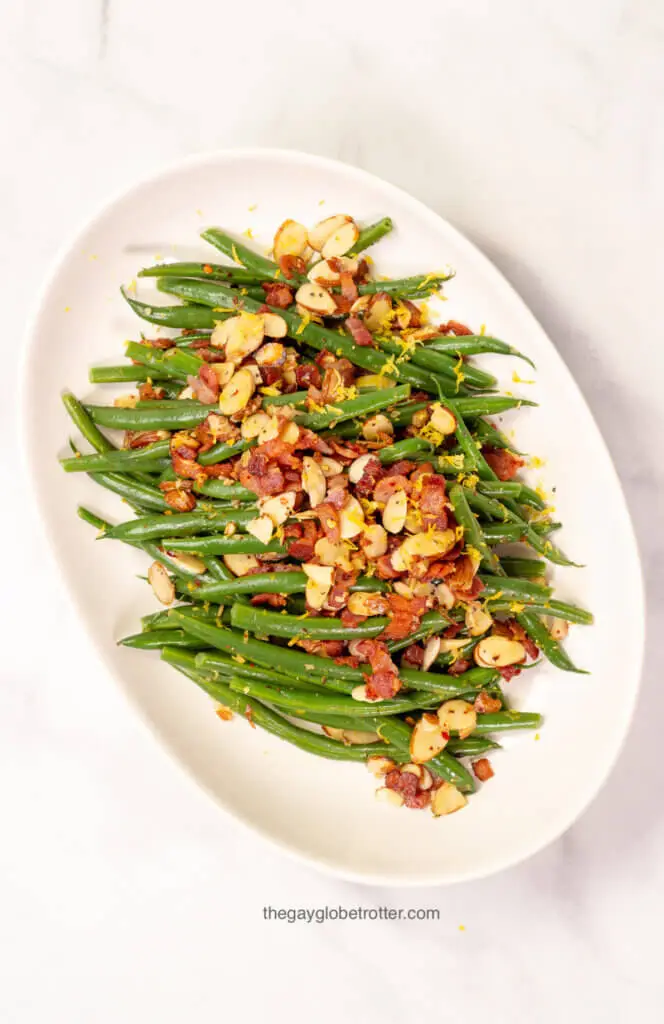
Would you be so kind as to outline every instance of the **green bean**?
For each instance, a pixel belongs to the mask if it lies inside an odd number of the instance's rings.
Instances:
[[[476,388],[492,388],[496,383],[495,376],[465,363],[461,371],[453,358],[441,352],[431,351],[426,347],[416,347],[409,353],[406,346],[385,336],[379,335],[375,337],[376,345],[383,351],[405,361],[411,361],[416,365],[447,378],[455,383],[455,391],[461,379]]]
[[[231,621],[235,628],[261,634],[287,638],[332,639],[348,640],[349,628],[338,619],[322,617],[298,618],[256,607],[234,606],[231,613]],[[369,618],[353,627],[352,632],[353,638],[372,638],[378,636],[388,625],[390,621],[386,616]]]
[[[480,573],[479,578],[484,586],[482,597],[511,597],[516,600],[527,599],[546,601],[552,593],[552,588],[546,585],[537,583],[531,580],[525,579],[491,576]]]
[[[153,630],[125,637],[118,641],[119,645],[144,650],[160,649],[166,645],[186,648],[199,649],[199,642],[181,630],[174,629],[160,630]]]
[[[147,381],[168,379],[168,375],[164,370],[143,365],[132,365],[105,366],[92,367],[89,371],[89,381],[94,384]]]
[[[409,459],[423,452],[432,452],[433,446],[431,442],[419,437],[410,437],[387,446],[375,452],[376,456],[383,465],[390,465],[402,459]]]
[[[505,504],[475,493],[468,492],[468,502],[474,510],[489,516],[518,524],[521,528],[522,535],[531,547],[550,562],[565,566],[577,566],[574,562],[570,561],[550,540],[544,539],[524,520],[505,505]]]
[[[288,594],[301,592],[305,590],[307,579],[305,572],[295,571],[252,573],[251,574],[243,577],[237,577],[231,580],[216,582],[200,589],[197,595],[197,599],[203,601],[221,601],[225,598],[232,597],[236,594],[246,593],[253,594],[261,593],[280,594]]]
[[[277,687],[241,678],[231,680],[231,688],[237,692],[244,693],[284,709],[311,710],[315,712],[348,715],[359,719],[387,715],[397,715],[410,711],[433,706],[437,703],[437,697],[425,692],[414,691],[406,696],[397,696],[389,699],[368,702],[356,700],[344,694],[326,693],[315,693],[293,688]]]
[[[72,393],[66,391],[62,396],[63,403],[72,421],[82,435],[98,453],[114,451],[115,447],[112,442],[101,433],[84,407]]]
[[[179,605],[141,617],[142,631],[157,630],[176,630],[182,628],[172,619],[171,612],[185,607],[189,615],[214,625],[221,626],[224,621],[230,622],[230,611],[217,606],[211,606],[189,605]],[[199,640],[198,645],[199,649],[204,646]]]
[[[492,424],[482,419],[475,419],[472,424],[472,428],[478,440],[489,444],[493,447],[507,449],[518,455],[524,454],[516,449],[507,436]]]
[[[169,441],[165,440],[137,449],[125,449],[84,456],[78,456],[61,460],[61,464],[67,472],[81,471],[90,473],[99,472],[127,471],[132,472],[134,468],[149,464],[157,458],[162,458],[169,454]]]
[[[166,307],[156,307],[131,298],[123,287],[121,294],[135,313],[143,319],[151,323],[171,328],[184,329],[201,329],[214,328],[219,321],[226,319],[226,314],[212,310],[204,306],[196,305],[181,305]]]
[[[500,563],[506,574],[511,577],[521,577],[529,579],[538,578],[544,575],[546,571],[546,563],[538,559],[501,556]]]
[[[262,256],[247,247],[218,228],[211,228],[202,232],[201,237],[215,247],[236,264],[240,264],[248,270],[253,272],[262,280],[284,280],[277,263]]]
[[[440,754],[426,762],[426,767],[433,772],[459,788],[463,792],[474,792],[475,786],[472,776],[463,765],[458,762],[451,754],[444,749]],[[411,727],[399,719],[390,718],[378,725],[378,732],[381,737],[404,751],[410,752]]]
[[[268,544],[264,544],[256,538],[250,535],[219,536],[215,534],[208,536],[175,537],[169,540],[168,545],[169,549],[203,555],[244,554],[265,554],[269,553],[286,554],[288,549],[277,539],[271,540]]]
[[[483,714],[477,715],[477,724],[472,735],[478,737],[497,731],[508,731],[525,728],[539,728],[544,720],[540,714],[508,710],[510,711]]]
[[[467,335],[458,337],[442,337],[433,339],[425,343],[425,347],[440,352],[459,355],[473,355],[487,353],[495,353],[513,356],[524,360],[534,368],[535,364],[529,358],[513,347],[494,337],[483,335]]]
[[[114,429],[143,431],[161,429],[184,429],[199,425],[215,407],[207,406],[192,408],[183,403],[183,407],[171,408],[142,409],[122,408],[107,406],[87,405],[85,408],[94,422],[103,426]]]
[[[545,509],[547,507],[547,503],[536,491],[524,484],[521,484],[521,492],[518,500],[522,504],[526,504],[541,510]]]
[[[556,667],[566,671],[582,674],[588,674],[587,670],[578,669],[567,654],[559,642],[553,638],[542,620],[532,610],[524,610],[516,615],[517,621],[539,648],[547,659]]]
[[[385,217],[379,221],[361,230],[357,240],[349,253],[350,256],[355,256],[364,251],[370,246],[375,244],[392,231],[393,225],[391,218]]]
[[[375,391],[363,393],[355,398],[340,402],[327,408],[324,412],[316,412],[304,415],[300,414],[296,418],[297,422],[309,429],[315,431],[321,431],[338,422],[358,416],[366,416],[395,405],[409,396],[411,388],[409,384],[396,387],[381,389]]]
[[[399,279],[377,280],[367,282],[357,287],[360,295],[384,293],[391,296],[405,296],[417,298],[422,298],[439,290],[441,285],[455,276],[451,270],[447,273],[433,273],[417,275]]]
[[[210,412],[210,407],[195,399],[180,399],[176,397],[172,399],[162,399],[140,400],[132,407],[139,410],[152,409],[150,410],[165,409],[195,409],[199,411],[206,409]]]
[[[263,399],[263,407],[266,408],[272,406],[292,405],[296,408],[304,406],[308,395],[307,391],[298,391],[285,394],[275,395],[266,395]]]
[[[512,498],[519,501],[523,487],[521,483],[514,481],[487,481],[478,481],[477,489],[480,493],[493,498]]]
[[[203,453],[198,456],[198,461],[201,466],[213,465],[231,458],[238,454],[241,454],[256,444],[256,440],[244,440],[233,443],[219,442]]]
[[[197,659],[198,666],[208,672],[219,672],[226,675],[230,674],[244,676],[261,681],[288,687],[315,689],[319,692],[329,690],[349,695],[357,684],[345,680],[319,676],[313,671],[286,672],[263,665],[258,666],[244,660],[243,656],[238,656],[243,660],[237,661],[238,655],[231,657],[212,651],[202,651]],[[234,666],[237,671],[229,671],[229,665]]]
[[[236,266],[231,267],[215,264],[188,262],[173,262],[155,265],[141,270],[137,276],[141,278],[148,278],[168,276],[185,277],[190,277],[203,280],[210,280],[225,281],[240,287],[259,283],[267,278],[259,275],[254,271],[243,269]],[[274,269],[278,272],[276,265]],[[273,275],[270,279],[275,279]]]
[[[454,509],[454,513],[458,524],[463,527],[465,543],[475,549],[480,555],[482,564],[493,572],[500,573],[500,562],[487,543],[477,520],[466,499],[464,488],[456,484],[449,489],[449,497]]]
[[[125,344],[125,350],[127,357],[141,364],[159,369],[171,376],[185,381],[189,375],[196,376],[205,362],[195,354],[179,349],[175,347],[162,351],[149,346],[130,341]]]
[[[222,509],[212,512],[203,512],[175,513],[169,516],[145,516],[119,524],[105,535],[115,539],[140,541],[170,537],[191,535],[200,532],[210,532],[223,531],[228,524],[244,525],[256,516],[255,510],[229,509]]]
[[[255,493],[237,483],[221,479],[216,479],[212,478],[207,480],[202,484],[195,484],[194,489],[197,493],[224,500],[250,501],[255,502],[257,497]]]
[[[132,479],[128,474],[112,473],[95,473],[90,475],[94,482],[118,495],[134,506],[144,510],[156,512],[161,510],[165,511],[169,508],[161,492],[156,488]]]
[[[197,342],[202,340],[208,342],[210,341],[212,331],[194,331],[172,339],[175,345],[179,348],[187,349],[191,347]]]
[[[452,676],[439,672],[427,672],[417,669],[400,668],[399,676],[404,684],[435,695],[441,700],[451,699],[472,690],[477,690],[492,685],[498,678],[499,674],[494,669],[473,668],[456,676]]]
[[[492,613],[501,611],[514,612],[523,610],[534,615],[558,618],[573,623],[583,625],[593,625],[594,617],[591,613],[572,604],[551,599],[544,602],[534,601],[530,599],[513,600],[492,599],[489,607]]]
[[[459,757],[475,757],[483,754],[495,749],[500,749],[500,744],[484,736],[477,736],[473,735],[463,739],[451,738],[444,749],[449,753]]]
[[[486,540],[491,545],[503,543],[510,543],[522,541],[524,537],[522,528],[518,525],[514,523],[491,523],[482,525],[482,530]],[[560,528],[561,524],[552,522],[537,524],[531,524],[531,528],[537,533],[544,536],[553,531]]]
[[[277,309],[278,314],[286,321],[290,337],[301,340],[316,350],[327,349],[347,358],[356,365],[378,375],[387,368],[390,375],[398,376],[402,381],[436,394],[457,393],[457,389],[450,381],[410,364],[403,364],[398,367],[371,346],[363,347],[357,346],[351,337],[310,322],[299,314],[289,310]],[[242,296],[231,288],[220,284],[193,281],[185,279],[159,279],[158,286],[161,291],[217,307],[224,303],[229,305],[235,302],[238,307],[254,313],[260,309],[261,303]]]

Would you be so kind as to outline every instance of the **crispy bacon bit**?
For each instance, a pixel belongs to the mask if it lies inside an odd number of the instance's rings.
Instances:
[[[278,264],[281,271],[288,280],[295,275],[302,275],[306,274],[306,263],[302,258],[291,254],[286,254],[278,257]],[[266,298],[269,303],[269,298]]]
[[[339,617],[342,624],[349,630],[351,630],[366,620],[366,616],[358,616],[349,611],[348,608],[344,608]]]
[[[273,282],[264,282],[262,286],[266,293],[266,302],[270,307],[286,309],[293,303],[293,290],[285,284]]]
[[[269,459],[276,461],[281,467],[300,470],[302,465],[301,459],[294,455],[294,445],[285,442],[279,438],[275,438],[260,445],[254,450],[257,454],[266,456]]]
[[[340,283],[341,293],[344,299],[352,304],[358,298],[358,290],[351,273],[347,271],[342,271],[340,274]]]
[[[204,404],[214,404],[217,400],[219,396],[219,378],[207,363],[200,368],[198,377],[188,376],[187,381],[198,400]]]
[[[463,623],[459,622],[452,622],[443,632],[442,636],[446,639],[452,639],[456,638],[463,628]]]
[[[371,699],[388,699],[396,695],[402,686],[398,674],[398,670],[391,658],[385,643],[377,640],[371,640],[362,645],[362,652],[366,651],[371,669],[371,674],[365,674],[365,679],[367,686],[367,696]]]
[[[376,566],[376,575],[383,580],[389,580],[398,578],[400,576],[400,572],[394,569],[391,563],[391,557],[389,553],[381,556],[377,559]]]
[[[458,658],[448,667],[448,674],[455,676],[467,672],[471,667],[471,662],[463,658]]]
[[[362,320],[358,317],[354,316],[350,316],[346,321],[346,325],[356,344],[362,347],[373,346],[373,336]]]
[[[409,460],[399,460],[388,469],[386,475],[390,477],[395,476],[407,476],[416,468],[416,463]]]
[[[197,448],[183,443],[177,444],[177,434],[171,444],[171,462],[174,470],[178,476],[187,478],[196,479],[202,472],[201,467],[196,460],[197,458]]]
[[[295,371],[297,386],[303,390],[312,386],[318,389],[321,387],[321,377],[319,367],[314,363],[308,363],[297,366]]]
[[[344,608],[348,602],[350,595],[350,588],[355,582],[356,578],[356,574],[352,573],[345,573],[339,569],[336,569],[334,582],[328,594],[326,602],[326,606],[329,610],[337,612]]]
[[[384,783],[386,787],[399,793],[403,798],[405,806],[412,809],[422,809],[430,803],[430,793],[426,791],[419,791],[419,778],[411,772],[402,771],[397,768],[387,773],[384,778]]]
[[[330,542],[334,544],[338,543],[341,537],[339,515],[338,511],[334,506],[326,502],[317,506],[315,510],[325,535]]]
[[[454,561],[454,569],[452,573],[446,576],[445,581],[457,596],[474,597],[483,589],[483,585],[476,575],[476,566],[472,559],[467,555],[462,555]]]
[[[483,690],[479,692],[474,701],[474,708],[477,714],[495,713],[501,710],[502,706],[502,701],[490,695]]]
[[[408,300],[402,300],[402,303],[406,308],[410,314],[410,319],[408,325],[409,329],[413,329],[421,327],[422,323],[422,311],[414,303]]]
[[[394,493],[401,490],[407,493],[410,491],[410,481],[404,476],[396,475],[394,476],[386,476],[379,480],[374,490],[373,499],[380,503],[385,504]]]
[[[372,457],[367,461],[360,479],[355,486],[355,492],[358,497],[369,498],[373,493],[384,472],[382,465],[377,457]]]
[[[179,512],[188,512],[193,510],[196,506],[196,499],[192,492],[187,488],[192,485],[187,481],[163,481],[159,486],[163,494],[164,499],[169,507]]]
[[[447,528],[448,522],[448,515],[446,509],[446,487],[444,478],[439,475],[431,475],[424,478],[419,498],[419,509],[422,515],[423,529],[433,528],[437,530],[443,530]]]
[[[499,673],[505,682],[509,682],[513,678],[519,675],[522,669],[517,665],[509,666],[498,668]]]
[[[422,646],[418,644],[412,644],[404,650],[401,662],[402,667],[416,668],[418,669],[422,667],[424,655],[424,650]]]
[[[283,493],[285,486],[284,476],[278,465],[272,462],[263,454],[252,448],[248,464],[240,468],[238,478],[243,485],[261,497]]]
[[[125,444],[128,449],[139,449],[155,443],[164,439],[164,431],[158,430],[134,432],[127,431],[125,437]]]
[[[310,561],[314,556],[315,544],[320,534],[315,522],[311,520],[306,520],[301,523],[287,525],[284,529],[284,540],[290,536],[294,538],[288,548],[288,557],[305,562]]]
[[[201,472],[205,474],[208,477],[212,478],[233,479],[234,477],[234,463],[230,461],[226,461],[205,467],[201,467]]]
[[[389,606],[388,615],[390,619],[390,623],[382,633],[380,638],[398,640],[405,639],[419,627],[420,619],[426,610],[427,600],[423,597],[406,598],[398,594],[388,594],[387,599]]]
[[[159,387],[155,388],[153,385],[151,380],[149,380],[139,385],[138,390],[139,399],[143,401],[160,400],[164,398],[165,392],[163,388]]]
[[[253,605],[268,605],[274,608],[282,608],[286,606],[287,602],[286,596],[282,594],[266,593],[253,595],[250,602]]]
[[[172,338],[165,338],[144,339],[146,338],[141,339],[141,344],[159,350],[166,350],[175,347],[175,342]]]
[[[451,320],[444,324],[441,324],[439,329],[441,333],[449,334],[452,333],[458,336],[463,336],[472,335],[473,331],[466,326],[454,320]]]
[[[268,366],[262,365],[259,369],[262,381],[265,386],[269,386],[273,385],[278,381],[282,379],[283,371],[283,367],[275,366]]]
[[[494,633],[519,641],[524,647],[528,656],[533,660],[537,659],[540,653],[538,647],[514,617],[500,621],[495,621],[493,629]]]
[[[490,467],[496,474],[501,481],[508,481],[512,479],[521,467],[525,466],[524,460],[515,455],[507,449],[485,446],[481,451]]]
[[[313,450],[325,455],[331,455],[333,450],[325,439],[307,428],[300,427],[298,440],[294,445],[295,451],[304,450]]]
[[[347,465],[354,461],[358,456],[366,453],[367,449],[367,445],[360,442],[347,441],[341,442],[334,439],[330,439],[329,444],[336,459],[344,465]]]
[[[483,782],[489,781],[488,780],[495,775],[490,760],[487,758],[482,758],[472,762],[472,766],[473,772],[477,779]]]
[[[342,655],[345,646],[343,641],[335,640],[322,640],[300,639],[297,644],[304,649],[307,653],[319,655],[335,659]]]

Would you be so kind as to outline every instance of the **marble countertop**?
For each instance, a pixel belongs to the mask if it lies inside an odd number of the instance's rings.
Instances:
[[[232,5],[166,0],[34,0],[29,5],[3,4],[0,16],[0,87],[4,100],[1,208],[5,392],[0,407],[5,587],[0,592],[4,641],[0,693],[0,1014],[3,1024],[212,1021],[265,1019],[276,1005],[293,1020],[421,1021],[429,1018],[548,1024],[661,1020],[660,920],[664,909],[663,736],[664,696],[656,664],[656,633],[662,622],[662,400],[664,357],[659,334],[664,212],[664,8],[651,0],[421,1],[409,26],[397,4],[341,0],[331,9],[305,3]],[[639,710],[618,766],[589,811],[562,839],[522,866],[490,879],[449,889],[379,890],[340,882],[291,862],[219,812],[168,759],[132,714],[90,648],[61,590],[26,500],[17,451],[14,371],[28,307],[57,249],[108,195],[165,161],[208,148],[245,144],[288,146],[348,160],[399,184],[444,214],[494,260],[540,319],[580,383],[614,455],[639,536],[648,588],[650,643]],[[266,907],[439,908],[439,921],[288,922],[264,919]]]

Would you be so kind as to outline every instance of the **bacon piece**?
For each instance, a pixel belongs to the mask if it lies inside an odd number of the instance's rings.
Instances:
[[[386,476],[392,477],[393,476],[408,476],[416,466],[416,463],[409,460],[399,460],[391,466],[387,471]]]
[[[473,772],[478,780],[485,782],[495,775],[491,763],[488,758],[482,758],[472,762],[472,766]]]
[[[167,504],[176,511],[181,512],[185,512],[192,511],[197,505],[196,499],[190,489],[192,484],[188,481],[164,481],[159,484],[159,487]]]
[[[524,460],[515,455],[507,449],[486,446],[481,450],[484,457],[491,468],[496,474],[501,481],[510,481],[515,475],[525,464]]]
[[[219,378],[207,363],[200,368],[198,377],[188,376],[187,381],[198,400],[204,404],[213,404],[217,401],[219,394]]]
[[[281,467],[300,470],[302,465],[301,460],[294,455],[294,445],[283,441],[279,438],[274,438],[258,446],[254,451],[261,455],[265,455],[268,459],[276,461]]]
[[[313,363],[299,364],[295,369],[296,381],[299,388],[304,389],[311,387],[321,388],[321,376],[319,368]]]
[[[408,493],[410,490],[410,482],[407,477],[399,475],[394,476],[385,476],[378,482],[373,495],[375,501],[385,504],[396,491],[402,490]]]
[[[300,427],[298,440],[294,444],[294,450],[296,451],[309,449],[327,455],[331,455],[333,450],[325,439],[307,428]]]
[[[386,787],[399,793],[403,798],[405,806],[411,809],[422,809],[430,804],[430,792],[419,788],[419,779],[411,772],[401,771],[397,768],[387,773],[384,780]]]
[[[404,650],[401,662],[402,667],[417,668],[421,668],[423,663],[424,655],[424,650],[422,646],[418,644],[412,644]]]
[[[262,286],[266,293],[266,302],[270,307],[286,309],[293,303],[293,291],[288,285],[275,282],[263,282]]]
[[[252,595],[250,603],[257,606],[262,605],[268,605],[274,608],[281,608],[286,606],[287,602],[286,596],[281,594],[265,593]]]
[[[377,640],[370,640],[360,645],[354,645],[360,648],[360,657],[366,652],[371,670],[371,674],[364,674],[367,686],[367,696],[371,699],[388,699],[394,696],[401,689],[401,682],[398,675],[398,669],[392,660],[384,642]]]
[[[406,598],[398,594],[389,594],[387,598],[389,609],[388,614],[390,621],[385,630],[380,634],[381,638],[398,640],[405,639],[419,627],[420,620],[426,609],[427,602],[425,597]]]
[[[417,465],[415,469],[410,474],[411,483],[415,484],[421,477],[425,477],[434,474],[434,468],[431,462],[424,462]]]
[[[477,714],[494,713],[500,711],[502,707],[502,701],[493,697],[484,690],[479,692],[474,701],[474,708]]]
[[[358,290],[352,275],[349,271],[342,271],[340,274],[340,285],[342,297],[351,304],[358,298]]]
[[[302,258],[291,254],[286,254],[278,258],[278,264],[281,271],[288,280],[295,275],[304,275],[306,272],[306,264]]]
[[[454,676],[459,675],[467,671],[471,668],[471,662],[463,658],[458,658],[448,667],[448,674]]]
[[[247,464],[240,466],[238,477],[242,484],[259,496],[265,496],[283,493],[285,484],[284,476],[279,466],[270,460],[266,454],[261,452],[259,448],[253,448],[250,452]]]
[[[331,658],[336,660],[343,652],[345,646],[343,641],[335,640],[322,640],[300,639],[297,644],[309,653]]]
[[[366,453],[367,449],[366,445],[360,442],[346,441],[340,442],[334,439],[330,439],[329,443],[335,457],[345,465],[347,465],[354,461],[358,456]]]
[[[310,520],[306,520],[299,524],[293,524],[285,527],[284,532],[284,538],[286,539],[288,535],[287,531],[292,530],[297,530],[298,534],[291,534],[294,538],[288,548],[288,553],[289,557],[305,562],[310,561],[314,556],[314,552],[315,544],[319,536],[319,531],[314,521]]]
[[[163,388],[159,387],[155,388],[153,385],[151,380],[149,380],[139,385],[138,390],[139,399],[143,401],[159,400],[164,398],[165,392]]]
[[[346,326],[356,344],[362,347],[373,346],[373,336],[362,320],[358,317],[354,316],[350,316],[346,321]]]
[[[234,463],[230,461],[225,461],[208,466],[201,467],[201,471],[207,477],[213,478],[232,479],[234,478]]]
[[[325,535],[330,542],[336,544],[341,538],[339,516],[337,508],[326,502],[316,506],[315,511]]]
[[[379,557],[376,562],[376,575],[383,580],[389,580],[398,578],[401,574],[399,571],[394,569],[391,563],[391,557],[389,553]]]
[[[188,478],[195,479],[202,473],[202,469],[196,460],[198,452],[196,447],[184,443],[182,444],[176,444],[171,446],[171,461],[173,469],[178,476]]]
[[[373,493],[379,481],[384,474],[384,470],[378,458],[373,456],[367,461],[360,479],[355,485],[355,492],[358,497],[369,498]]]
[[[335,571],[334,581],[326,600],[326,606],[329,610],[337,612],[346,607],[350,594],[350,589],[356,581],[357,573],[347,573],[337,568]]]
[[[474,334],[472,330],[459,322],[454,320],[451,320],[446,323],[440,325],[439,329],[441,333],[449,334],[452,333],[458,336],[465,336]]]
[[[141,339],[141,344],[159,350],[166,350],[175,347],[175,342],[172,338],[165,338],[144,339],[146,338]]]
[[[401,300],[402,303],[410,313],[410,319],[408,324],[408,328],[411,329],[419,328],[422,324],[422,312],[414,303],[409,300]]]
[[[443,637],[447,639],[453,639],[457,637],[464,627],[464,624],[459,622],[452,622],[443,632]]]
[[[259,367],[262,382],[266,386],[272,386],[282,379],[283,371],[283,367],[275,366],[266,366],[264,365]]]
[[[146,431],[137,432],[127,431],[125,437],[125,443],[127,448],[132,449],[139,449],[163,440],[163,432],[158,430]]]
[[[366,620],[367,616],[358,616],[350,612],[348,608],[344,608],[341,613],[340,618],[341,623],[347,628],[351,630]]]

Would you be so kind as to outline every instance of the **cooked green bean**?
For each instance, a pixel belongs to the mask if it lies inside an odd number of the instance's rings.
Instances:
[[[517,621],[540,649],[546,658],[554,665],[563,670],[588,675],[587,670],[578,669],[564,649],[553,637],[541,619],[532,610],[525,610],[516,614]]]
[[[296,419],[302,426],[315,431],[321,431],[338,422],[359,416],[370,415],[395,405],[407,398],[411,389],[410,384],[362,393],[358,397],[337,403],[324,411],[298,415]]]
[[[169,441],[165,440],[136,449],[125,449],[84,456],[78,456],[61,460],[61,464],[67,472],[81,471],[89,473],[123,471],[132,473],[134,469],[169,455]]]
[[[481,714],[477,716],[477,724],[473,732],[474,736],[483,736],[488,733],[500,731],[508,731],[525,728],[530,729],[539,728],[544,720],[540,714],[509,710],[509,711]]]
[[[550,540],[544,539],[524,520],[510,509],[503,503],[476,493],[468,492],[468,499],[469,503],[473,509],[490,517],[517,524],[521,527],[522,535],[531,547],[549,561],[564,566],[575,566],[576,564],[568,559]]]
[[[501,573],[500,562],[489,546],[484,537],[476,518],[467,501],[464,488],[456,484],[449,489],[449,497],[454,509],[455,518],[464,531],[466,542],[479,553],[483,565],[495,573]]]
[[[208,536],[172,537],[168,542],[169,549],[203,555],[246,554],[265,554],[269,553],[286,554],[287,550],[278,539],[271,540],[268,544],[264,544],[256,538],[249,534],[226,536],[213,534]]]
[[[160,649],[165,646],[170,646],[194,649],[199,649],[199,641],[189,635],[183,630],[172,629],[160,630],[155,629],[122,638],[118,643],[122,646],[145,650]]]
[[[239,441],[235,443],[219,442],[203,453],[199,455],[198,460],[199,464],[203,466],[213,465],[231,458],[242,453],[255,445],[256,441],[252,439]]]
[[[224,281],[240,286],[257,284],[266,279],[264,275],[259,275],[254,271],[243,269],[236,266],[230,267],[217,264],[188,262],[173,262],[153,265],[138,272],[138,278],[147,278],[171,276]],[[278,272],[276,265],[274,269]]]
[[[438,697],[426,692],[412,691],[407,695],[394,697],[387,700],[360,701],[344,694],[310,692],[294,688],[278,687],[240,678],[230,680],[231,688],[238,692],[244,693],[285,709],[311,710],[316,712],[347,715],[360,719],[370,717],[401,714],[417,709],[434,707],[438,702]]]
[[[475,788],[474,780],[465,767],[444,749],[440,754],[426,762],[427,768],[457,787],[463,792],[472,792]],[[378,731],[383,738],[406,752],[410,750],[411,727],[399,719],[390,718],[379,724]]]
[[[89,382],[96,384],[130,382],[142,382],[150,380],[167,380],[169,376],[164,370],[144,365],[133,365],[129,365],[92,367],[89,371]]]
[[[231,509],[221,509],[213,512],[205,512],[175,513],[169,516],[147,516],[121,523],[105,535],[110,538],[126,540],[143,540],[190,535],[200,532],[210,532],[223,531],[228,524],[244,525],[256,516],[255,510]]]
[[[473,355],[487,353],[495,353],[513,356],[522,359],[534,367],[534,363],[526,356],[513,347],[498,339],[487,335],[465,335],[457,337],[439,337],[426,342],[425,348],[449,354],[464,355]]]
[[[144,303],[132,298],[123,287],[121,293],[134,312],[143,319],[151,323],[171,328],[184,329],[199,329],[214,328],[217,323],[226,318],[227,314],[211,310],[205,306],[191,305],[179,305],[167,307],[153,305]]]
[[[393,227],[393,223],[390,217],[385,217],[379,221],[361,230],[357,240],[348,255],[355,256],[364,251],[370,246],[375,244],[392,231]]]
[[[214,411],[214,407],[209,406],[193,407],[183,403],[181,407],[132,409],[109,406],[87,405],[85,408],[94,422],[103,426],[113,429],[143,431],[163,429],[176,430],[197,426],[205,420],[210,411]]]
[[[277,263],[262,256],[218,228],[212,228],[201,232],[201,237],[223,253],[227,258],[253,272],[262,280],[276,280],[285,281]]]

